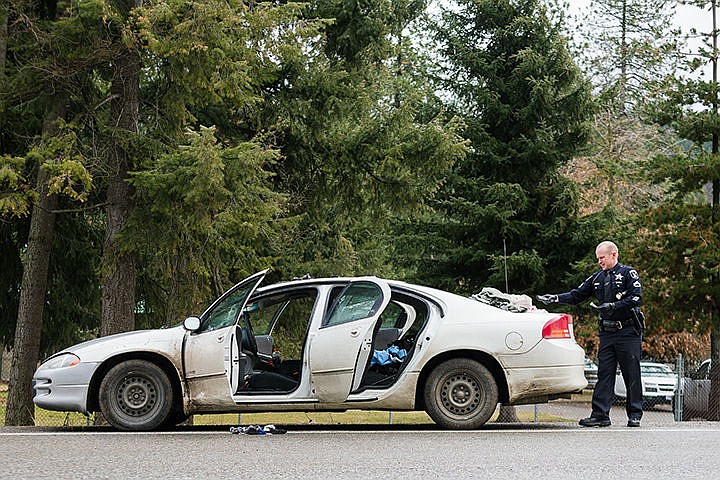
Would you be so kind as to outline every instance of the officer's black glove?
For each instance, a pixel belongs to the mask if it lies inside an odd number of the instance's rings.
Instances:
[[[615,308],[615,304],[611,302],[609,303],[603,303],[599,305],[593,303],[589,304],[594,308],[602,312],[612,312]]]
[[[540,295],[536,296],[537,300],[545,304],[557,303],[558,301],[558,295],[552,294],[543,294],[545,295]]]

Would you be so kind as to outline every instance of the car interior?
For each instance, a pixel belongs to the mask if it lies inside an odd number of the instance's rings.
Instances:
[[[240,341],[240,349],[245,355],[241,357],[240,378],[237,394],[284,394],[292,392],[299,386],[303,361],[302,356],[309,323],[317,297],[317,289],[306,288],[267,295],[251,299],[242,314],[242,320],[238,322],[236,334]],[[381,315],[375,327],[373,349],[376,354],[370,357],[364,369],[363,377],[357,392],[370,388],[386,388],[394,384],[415,351],[417,333],[423,328],[428,318],[428,306],[422,299],[406,293],[393,291],[390,302]],[[339,285],[332,290],[325,308],[327,312],[344,287]],[[373,363],[373,358],[389,351],[396,353],[389,362]]]
[[[362,381],[358,390],[386,388],[394,384],[414,354],[417,341],[417,335],[425,325],[428,318],[428,306],[424,301],[418,298],[401,292],[393,291],[390,302],[383,312],[377,325],[374,339],[373,348],[376,353],[393,350],[403,352],[402,358],[393,357],[389,363],[379,363],[371,361],[366,365]]]

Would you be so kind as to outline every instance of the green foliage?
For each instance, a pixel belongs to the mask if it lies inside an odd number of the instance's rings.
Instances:
[[[3,265],[0,269],[0,345],[11,345],[13,340],[19,304],[20,286],[23,268],[20,256],[23,248],[29,226],[28,218],[16,218],[12,223],[0,220],[0,265]]]
[[[390,0],[317,0],[311,3],[312,14],[320,18],[332,18],[332,23],[326,28],[327,40],[325,50],[328,57],[333,61],[348,62],[354,65],[364,63],[372,64],[384,60],[390,56],[393,47],[388,43],[387,35],[391,32],[393,11],[395,7],[394,2]]]
[[[0,156],[0,216],[4,215],[20,217],[28,214],[31,206],[37,197],[37,193],[29,183],[23,171],[25,164],[25,159],[16,157],[6,156]]]
[[[488,1],[462,0],[442,11],[442,20],[432,27],[435,41],[443,57],[436,69],[441,87],[451,93],[453,111],[462,117],[466,127],[463,132],[471,146],[471,154],[459,162],[434,203],[437,212],[408,226],[406,239],[418,254],[410,261],[418,264],[418,275],[422,281],[454,290],[474,292],[487,285],[505,289],[503,247],[507,247],[509,284],[512,291],[529,291],[557,280],[563,270],[592,240],[576,238],[576,194],[572,185],[557,175],[557,169],[571,158],[586,140],[591,109],[589,87],[570,58],[558,27],[549,22],[541,5],[535,1]]]
[[[428,114],[425,106],[434,96],[428,88],[427,79],[409,73],[412,56],[400,25],[407,25],[422,5],[416,2],[313,2],[310,17],[333,17],[338,21],[326,29],[327,49],[320,42],[314,52],[301,51],[285,65],[285,81],[273,85],[273,100],[261,114],[263,128],[271,132],[284,157],[276,166],[275,188],[290,195],[290,214],[299,218],[298,227],[278,266],[288,276],[310,273],[314,275],[393,272],[388,263],[392,252],[389,235],[390,223],[395,216],[419,211],[442,182],[451,164],[464,154],[465,146],[457,134],[458,123],[441,113]],[[353,27],[359,24],[381,26],[383,33],[378,35]]]
[[[650,292],[658,312],[670,312],[663,324],[668,330],[697,328],[702,332],[710,331],[714,336],[713,357],[717,358],[719,349],[720,311],[720,210],[718,197],[720,189],[720,117],[718,113],[718,85],[713,81],[706,81],[692,74],[697,62],[689,60],[685,76],[678,75],[657,82],[652,103],[647,106],[648,117],[685,139],[678,150],[654,157],[647,174],[656,182],[665,182],[669,187],[669,195],[665,201],[644,213],[637,223],[642,228],[636,252],[648,263],[657,285]],[[699,50],[699,55],[709,61],[712,57],[712,50],[709,46]],[[712,40],[712,34],[705,38],[709,45]]]
[[[140,255],[149,280],[164,287],[162,298],[145,297],[142,315],[146,323],[155,325],[175,321],[180,314],[198,313],[198,307],[221,293],[237,280],[271,264],[273,260],[262,253],[273,251],[280,230],[285,224],[278,217],[282,211],[283,197],[269,190],[269,175],[263,168],[277,157],[277,153],[250,142],[226,149],[218,143],[213,127],[187,132],[187,142],[172,153],[159,156],[154,169],[135,173],[132,181],[137,189],[136,201],[145,207],[136,209],[125,243]]]
[[[100,309],[100,292],[98,288],[100,267],[101,250],[104,233],[104,224],[85,211],[77,211],[56,216],[53,246],[50,258],[48,290],[43,318],[43,326],[41,338],[41,358],[46,357],[70,345],[97,337]],[[68,198],[61,202],[61,208],[75,206]]]
[[[305,38],[316,35],[321,23],[307,25],[300,22],[301,4],[291,2],[281,6],[261,2],[251,8],[241,1],[222,1],[192,2],[185,0],[173,0],[165,2],[150,3],[146,7],[134,10],[129,21],[135,29],[136,41],[146,48],[145,64],[150,68],[144,89],[154,108],[147,113],[157,116],[156,120],[165,133],[181,133],[184,126],[196,122],[198,117],[212,116],[212,123],[232,121],[228,128],[242,129],[243,116],[254,110],[263,100],[262,86],[277,80],[286,56],[296,54]]]

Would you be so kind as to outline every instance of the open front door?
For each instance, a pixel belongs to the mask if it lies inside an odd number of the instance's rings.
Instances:
[[[348,284],[336,299],[310,345],[309,362],[316,399],[324,403],[336,403],[345,401],[351,392],[359,387],[366,367],[372,354],[373,335],[380,316],[390,300],[391,292],[387,283],[373,277],[369,277],[356,280]]]
[[[231,393],[236,392],[243,377],[243,371],[248,369],[247,364],[250,360],[240,351],[242,327],[238,323],[242,318],[242,314],[249,298],[264,278],[268,270],[264,270],[255,274],[236,285],[213,304],[203,316],[202,322],[216,322],[218,318],[223,324],[234,325],[229,331],[224,344],[223,362]]]

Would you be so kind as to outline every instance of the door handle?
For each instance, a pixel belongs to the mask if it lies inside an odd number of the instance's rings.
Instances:
[[[224,335],[220,335],[222,336],[217,337],[216,341],[219,343],[221,343],[224,339]]]
[[[349,332],[351,337],[357,337],[359,334],[359,330],[352,330]]]

